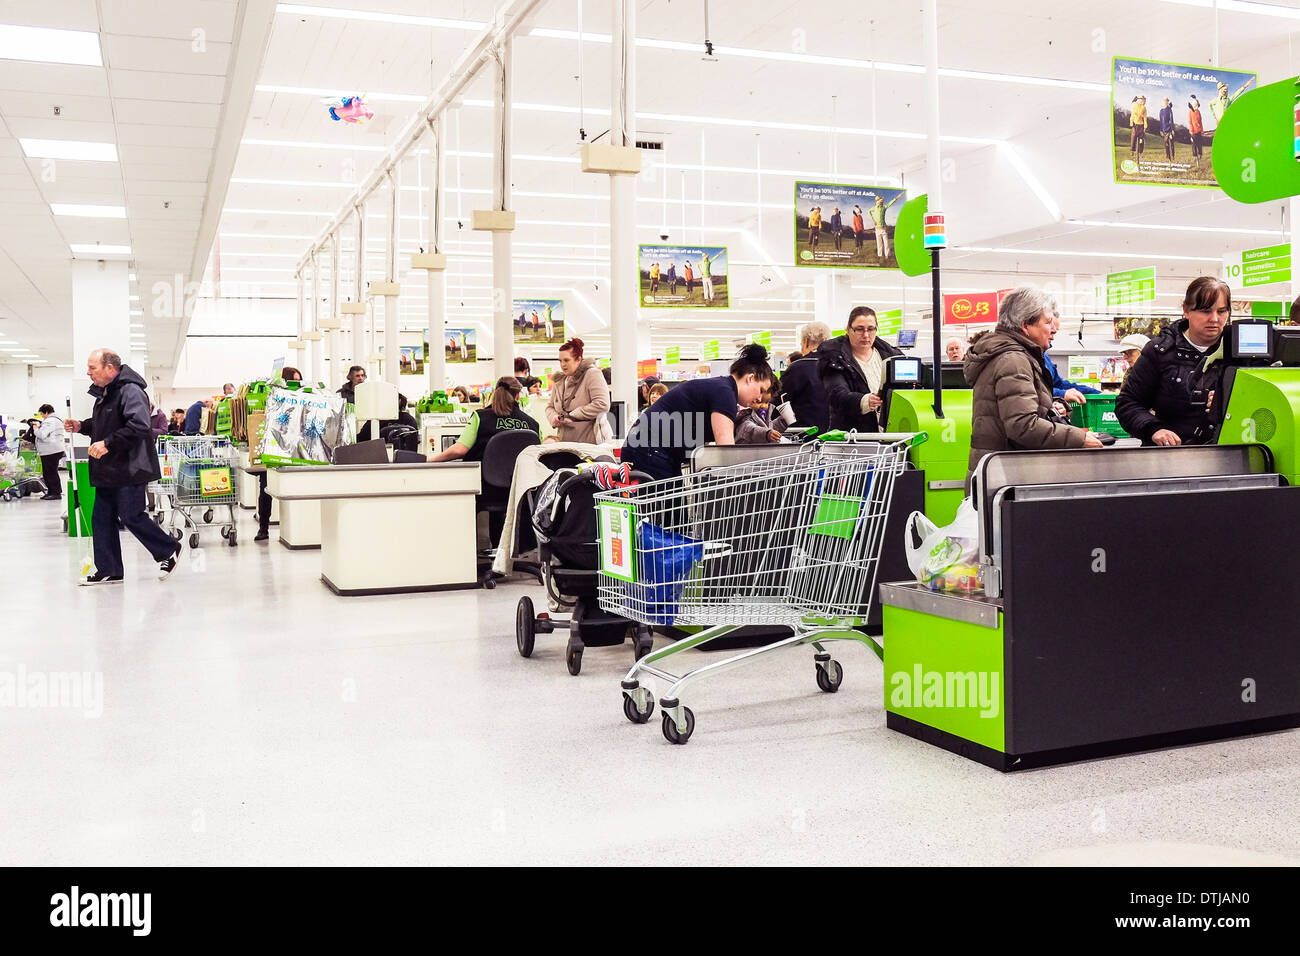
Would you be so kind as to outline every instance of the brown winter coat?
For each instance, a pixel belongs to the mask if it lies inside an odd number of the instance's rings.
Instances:
[[[971,346],[964,359],[964,379],[973,387],[971,448],[968,465],[968,480],[980,459],[991,452],[1017,449],[1080,448],[1084,446],[1086,430],[1059,422],[1052,412],[1052,394],[1041,349],[1022,333],[997,328]]]
[[[602,372],[592,360],[584,358],[573,373],[561,377],[554,386],[546,410],[548,421],[556,428],[558,441],[565,442],[597,443],[596,420],[607,413],[610,407],[610,393]],[[568,424],[558,424],[560,414],[565,414],[574,421]]]

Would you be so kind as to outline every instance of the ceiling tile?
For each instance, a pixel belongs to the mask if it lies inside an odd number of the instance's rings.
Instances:
[[[155,98],[170,102],[186,102],[216,104],[223,102],[226,80],[225,76],[206,76],[112,68],[109,71],[113,97],[137,99]]]
[[[174,126],[150,124],[128,124],[119,122],[117,126],[117,141],[124,149],[129,146],[162,146],[211,149],[215,142],[216,136],[215,129],[196,126]]]
[[[228,66],[231,49],[231,44],[208,40],[200,45],[197,41],[134,36],[104,35],[103,40],[106,64],[111,69],[134,69],[147,65],[155,71],[192,75],[220,76],[224,79]]]
[[[103,67],[67,65],[0,60],[0,89],[13,90],[28,90],[40,93],[51,93],[103,97],[108,96],[107,73]]]
[[[99,0],[104,32],[112,34],[192,40],[195,29],[203,29],[207,43],[229,43],[233,41],[234,28],[239,4],[226,0],[188,0],[184,2],[142,3],[138,0]]]
[[[220,119],[221,109],[220,104],[212,104],[188,102],[170,102],[152,98],[157,91],[150,91],[150,98],[139,98],[123,97],[115,100],[115,114],[119,123],[148,125],[167,125],[209,128],[215,128]]]
[[[6,23],[95,32],[99,31],[99,19],[95,0],[5,0],[2,17]]]

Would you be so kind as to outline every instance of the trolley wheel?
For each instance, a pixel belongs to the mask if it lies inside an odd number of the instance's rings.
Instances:
[[[231,529],[227,537],[227,542],[230,547],[237,547],[237,529]]]
[[[229,535],[231,529],[227,526],[223,526],[220,530],[220,533],[223,538],[227,538]]]
[[[843,676],[843,669],[839,663],[833,660],[816,668],[816,678],[818,686],[823,692],[834,693],[839,689]]]
[[[160,526],[163,524],[164,518],[161,512],[154,515],[155,523]]]
[[[686,724],[686,729],[684,733],[680,732],[671,714],[665,711],[662,720],[662,730],[665,737],[670,743],[682,745],[686,744],[695,729],[695,719],[692,711],[687,707],[683,707]]]
[[[203,513],[203,519],[204,523],[211,523],[213,519],[213,510],[210,508]]]
[[[639,629],[632,629],[632,638],[634,646],[634,659],[639,660],[648,655],[653,649],[653,638],[648,631],[643,634]]]
[[[190,535],[189,544],[192,549],[197,549],[199,546],[199,536],[197,532],[195,532]]]
[[[624,713],[628,720],[637,724],[643,724],[648,722],[655,709],[655,701],[653,696],[647,689],[646,694],[646,710],[642,712],[637,710],[635,701],[631,694],[625,693],[623,700]]]
[[[516,641],[518,652],[522,658],[530,657],[535,647],[536,623],[534,612],[534,607],[531,598],[521,597],[517,605],[516,618]]]
[[[181,529],[177,528],[172,528],[169,533],[170,533],[171,537],[177,541],[181,541],[183,537],[183,533]]]
[[[582,649],[575,650],[571,649],[566,653],[566,663],[568,671],[572,676],[578,676],[581,670],[582,660]]]

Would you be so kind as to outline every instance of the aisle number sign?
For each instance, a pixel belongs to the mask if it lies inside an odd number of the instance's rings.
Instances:
[[[600,502],[598,510],[600,537],[601,572],[614,578],[631,583],[635,583],[635,551],[634,544],[635,510],[634,502]]]
[[[1148,267],[1141,269],[1133,270],[1107,275],[1106,284],[1106,295],[1107,305],[1112,306],[1155,301],[1155,267]]]
[[[878,335],[894,335],[902,330],[902,309],[877,312]]]
[[[701,358],[706,361],[720,359],[720,340],[710,340],[703,343],[701,354]]]
[[[680,347],[667,347],[665,351],[665,360],[667,365],[675,365],[680,363]]]
[[[231,494],[231,469],[227,466],[203,468],[199,471],[201,495],[205,497],[227,496]]]
[[[1279,282],[1290,282],[1292,274],[1291,265],[1291,247],[1288,243],[1228,254],[1224,260],[1224,278],[1233,287],[1249,288]]]
[[[991,323],[996,321],[998,308],[998,292],[987,293],[945,294],[943,298],[944,302],[944,324],[957,325]]]

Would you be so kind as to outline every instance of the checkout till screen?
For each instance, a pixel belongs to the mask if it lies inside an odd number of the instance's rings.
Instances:
[[[1269,329],[1267,325],[1242,324],[1237,327],[1237,354],[1242,357],[1266,357],[1270,354]]]

